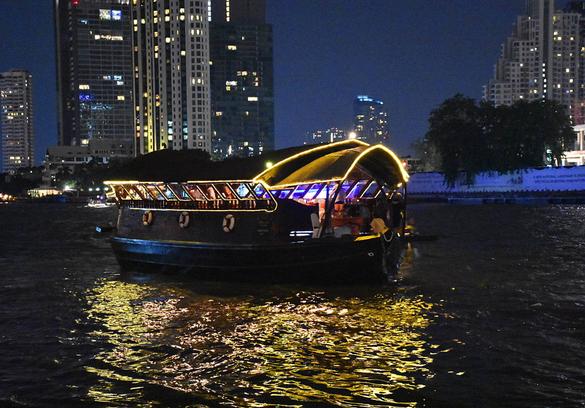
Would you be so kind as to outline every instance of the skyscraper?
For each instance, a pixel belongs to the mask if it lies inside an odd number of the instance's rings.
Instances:
[[[59,105],[59,145],[86,145],[91,139],[102,139],[129,144],[134,142],[132,92],[133,88],[131,20],[129,0],[55,0],[56,33]]]
[[[12,172],[23,167],[32,167],[34,163],[34,144],[33,121],[32,90],[32,75],[26,71],[20,70],[14,70],[0,74],[0,120],[2,140],[3,172]]]
[[[210,43],[211,51],[212,154],[215,158],[220,159],[231,155],[246,156],[255,155],[274,148],[273,43],[272,26],[266,23],[265,14],[265,0],[211,0],[211,9]]]
[[[390,136],[388,120],[388,114],[385,109],[383,101],[374,99],[365,95],[359,95],[354,101],[353,107],[354,109],[354,131],[356,132],[357,138],[371,144],[388,143]]]
[[[133,2],[133,19],[135,82],[135,121],[137,154],[143,154],[162,149],[195,149],[211,150],[209,74],[208,0],[137,0]]]
[[[585,54],[585,40],[583,36],[584,18],[577,6],[583,2],[573,2],[565,11],[555,10],[555,0],[528,0],[525,14],[518,17],[512,34],[502,46],[502,51],[495,67],[494,77],[484,89],[484,99],[498,105],[509,105],[520,100],[531,101],[545,99],[554,100],[564,105],[577,117],[581,116],[578,112],[585,94],[584,58]]]
[[[304,144],[320,144],[331,143],[341,141],[346,139],[346,133],[343,129],[335,128],[330,128],[325,130],[315,130],[310,132],[306,132],[306,138]]]

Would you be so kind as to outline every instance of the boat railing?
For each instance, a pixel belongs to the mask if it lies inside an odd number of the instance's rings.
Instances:
[[[109,181],[104,183],[110,187],[109,196],[116,199],[117,203],[121,206],[137,209],[184,210],[203,211],[262,211],[271,212],[277,209],[276,200],[269,190],[260,182],[246,181],[191,181],[178,183],[123,181]]]

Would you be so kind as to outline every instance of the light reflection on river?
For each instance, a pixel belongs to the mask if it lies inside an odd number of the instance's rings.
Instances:
[[[440,347],[425,340],[424,331],[432,318],[432,305],[421,298],[406,298],[389,289],[366,299],[347,296],[330,297],[324,293],[301,291],[288,296],[259,299],[255,297],[221,297],[196,293],[171,287],[152,289],[148,284],[106,279],[87,295],[88,305],[87,315],[105,328],[90,334],[99,342],[107,342],[112,347],[100,352],[86,370],[99,376],[100,380],[89,392],[90,398],[100,402],[140,401],[143,397],[141,384],[155,384],[199,396],[202,402],[243,405],[302,404],[319,402],[352,406],[380,405],[415,406],[414,402],[396,401],[395,390],[414,391],[425,386],[423,379],[432,375],[429,365]],[[112,382],[127,381],[135,395],[112,392]]]
[[[94,226],[114,218],[110,210],[95,210],[67,205],[36,205],[9,204],[0,207],[0,407],[110,407],[303,406],[496,407],[585,407],[585,240],[585,206],[548,206],[544,207],[419,205],[410,207],[421,234],[439,239],[415,243],[406,254],[396,286],[309,287],[201,283],[180,275],[146,274],[121,275],[107,240],[93,233]]]

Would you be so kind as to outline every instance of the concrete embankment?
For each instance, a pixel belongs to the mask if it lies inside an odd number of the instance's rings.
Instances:
[[[473,184],[468,184],[463,177],[452,185],[448,185],[445,181],[442,173],[434,172],[412,174],[408,186],[409,202],[447,202],[457,204],[585,204],[585,166],[526,169],[504,174],[493,173],[482,173],[476,176]]]

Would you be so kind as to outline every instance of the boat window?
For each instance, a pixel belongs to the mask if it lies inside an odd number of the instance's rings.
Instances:
[[[138,192],[133,189],[131,185],[126,185],[128,186],[124,186],[131,200],[141,200],[142,198],[138,193]]]
[[[309,189],[305,195],[306,200],[313,200],[321,190],[324,186],[324,184],[322,183],[316,183],[318,184],[313,184]]]
[[[115,186],[114,189],[117,197],[121,200],[129,200],[131,199],[127,191],[121,186]]]
[[[270,197],[269,193],[267,191],[262,184],[258,183],[254,188],[254,193],[255,193],[257,197],[261,198],[265,198],[265,199]]]
[[[191,201],[191,199],[189,195],[182,186],[181,184],[177,183],[169,183],[168,186],[179,199],[179,200],[186,201]]]
[[[391,194],[392,192],[392,191],[387,185],[383,185],[382,190],[380,191],[382,191],[387,195]]]
[[[356,184],[350,191],[346,196],[350,199],[355,199],[359,197],[364,189],[368,184],[371,180],[359,180]]]
[[[142,197],[144,199],[149,200],[153,200],[153,198],[149,193],[145,186],[140,184],[136,184],[134,187]]]
[[[177,198],[173,192],[166,184],[161,184],[163,185],[159,185],[158,187],[163,194],[166,199],[171,201],[175,201],[178,199]]]
[[[153,197],[157,200],[164,200],[164,197],[161,192],[157,189],[155,185],[146,185],[146,187],[148,191],[151,195]]]
[[[183,184],[184,189],[186,190],[191,198],[196,201],[206,201],[206,199],[204,195],[201,190],[200,190],[196,184]]]
[[[226,183],[217,183],[219,184],[214,184],[215,189],[220,193],[220,198],[222,198],[226,200],[235,200],[237,199],[236,195],[229,185]]]
[[[341,192],[343,192],[347,197],[347,193],[350,188],[354,185],[355,181],[351,180],[347,180],[343,182],[341,188]]]
[[[277,197],[280,199],[284,199],[288,198],[292,190],[288,189],[284,189],[279,192]]]
[[[300,199],[304,198],[305,194],[309,191],[310,185],[298,185],[294,190],[291,197],[290,198],[294,200]]]
[[[220,199],[218,191],[214,188],[213,184],[200,184],[199,187],[202,192],[208,200],[218,200]]]
[[[237,196],[241,199],[254,199],[250,187],[244,183],[241,183],[237,184],[232,184],[230,185],[232,189],[236,192]]]
[[[372,198],[375,196],[379,189],[379,186],[377,182],[373,181],[365,190],[362,194],[362,197],[367,198]]]
[[[319,193],[315,199],[325,199],[332,198],[335,193],[336,190],[338,185],[337,183],[329,183],[324,186],[324,187]]]

